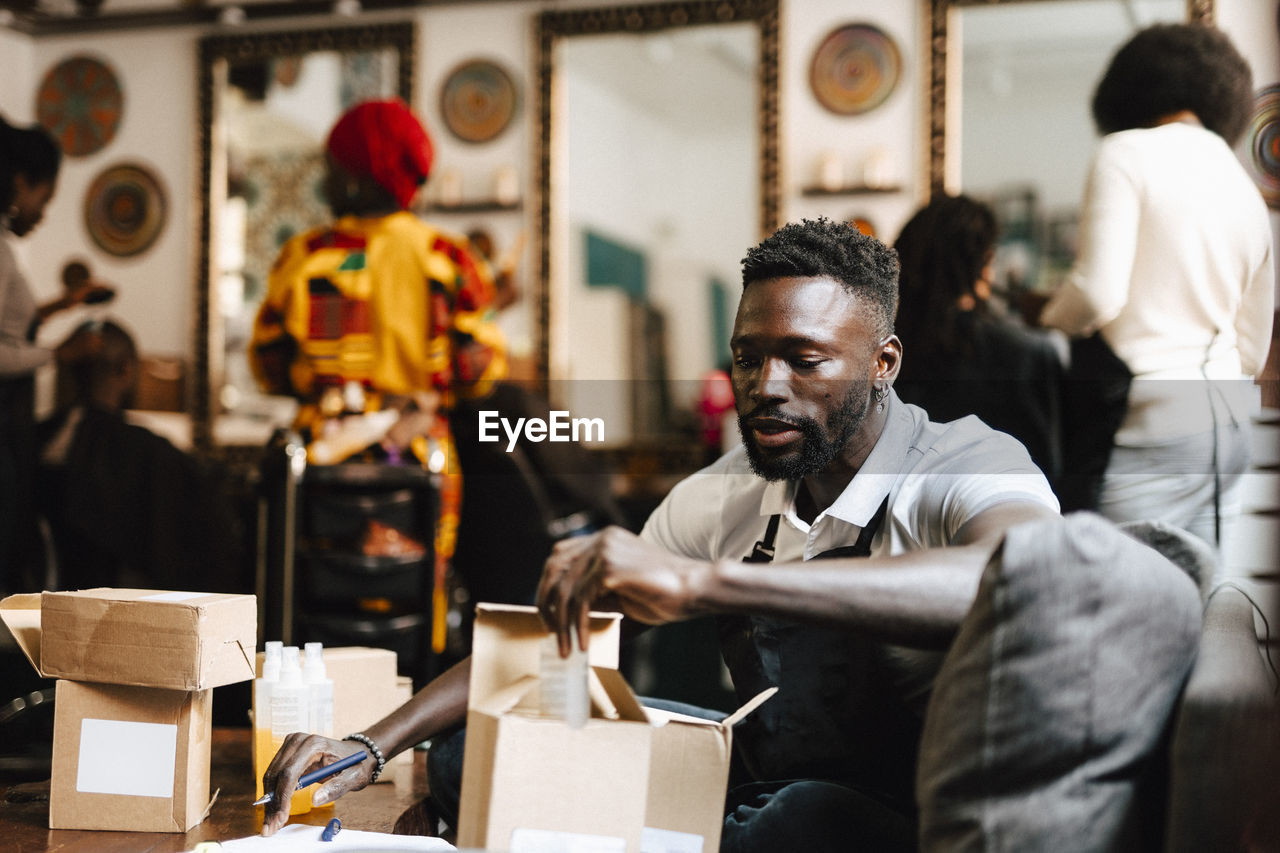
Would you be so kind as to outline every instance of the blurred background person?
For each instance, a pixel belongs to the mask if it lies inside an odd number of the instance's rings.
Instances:
[[[1095,491],[1097,511],[1114,521],[1159,520],[1182,527],[1214,544],[1220,544],[1222,519],[1239,510],[1236,489],[1249,461],[1249,416],[1258,399],[1252,380],[1265,361],[1273,321],[1274,279],[1270,226],[1261,194],[1232,151],[1247,124],[1252,102],[1252,78],[1247,62],[1220,30],[1201,25],[1166,24],[1145,28],[1117,51],[1094,93],[1091,112],[1101,135],[1086,182],[1080,225],[1081,245],[1073,270],[1040,313],[1040,322],[1076,337],[1070,386],[1071,441],[1086,440],[1085,449],[1070,448],[1066,461],[1071,471],[1105,470],[1079,501],[1064,496],[1064,509],[1090,505]],[[1099,425],[1114,430],[1114,437],[1100,433]]]
[[[903,400],[923,407],[934,421],[947,422],[970,414],[1020,440],[1052,485],[1062,474],[1060,399],[1064,348],[1049,334],[1007,318],[992,304],[992,265],[999,231],[993,210],[971,197],[939,195],[906,222],[895,244],[901,266],[899,307],[895,327],[907,353],[894,388]]]
[[[23,238],[36,228],[55,193],[62,155],[54,138],[40,126],[14,127],[0,116],[0,592],[38,589],[45,573],[33,506],[35,371],[52,360],[54,351],[35,342],[40,324],[51,315],[86,301],[111,296],[110,289],[87,279],[52,301],[39,305],[15,255],[10,236]]]
[[[355,456],[376,462],[421,464],[438,477],[439,497],[434,536],[433,651],[444,651],[447,608],[446,575],[456,547],[462,500],[462,476],[448,415],[461,398],[485,396],[506,372],[505,343],[494,320],[497,285],[489,265],[464,237],[448,234],[419,219],[409,208],[433,166],[433,144],[421,121],[398,99],[360,102],[338,118],[327,139],[326,199],[336,220],[289,239],[269,275],[268,291],[256,318],[249,362],[262,388],[269,393],[295,395],[302,403],[296,425],[307,444],[310,464],[333,464]],[[535,575],[512,586],[522,594],[536,583]]]
[[[53,560],[52,589],[78,589],[98,586],[235,592],[253,587],[239,546],[243,544],[232,503],[221,479],[221,472],[176,447],[166,439],[126,419],[125,410],[131,406],[140,375],[139,355],[132,335],[115,321],[107,320],[81,324],[58,349],[59,378],[70,388],[69,402],[40,423],[36,430],[38,459],[37,506],[49,525]]]

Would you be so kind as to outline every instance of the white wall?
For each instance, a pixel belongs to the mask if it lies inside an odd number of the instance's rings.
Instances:
[[[6,84],[0,87],[0,112],[11,122],[29,121],[30,109],[28,99],[35,84],[34,71],[34,45],[31,40],[10,30],[0,28],[0,77]]]
[[[45,222],[25,241],[24,255],[33,288],[48,298],[59,292],[61,267],[74,257],[86,260],[97,277],[118,285],[118,296],[111,310],[133,329],[145,351],[160,354],[182,354],[190,351],[192,336],[192,297],[195,267],[196,225],[194,201],[197,191],[195,34],[190,31],[147,31],[131,33],[49,38],[32,41],[28,84],[19,89],[25,99],[12,115],[33,121],[35,90],[46,71],[71,55],[86,54],[102,59],[114,69],[124,93],[124,113],[115,138],[100,151],[84,157],[65,157],[56,195],[47,210]],[[98,249],[85,230],[83,204],[90,185],[104,169],[126,162],[141,163],[158,177],[168,204],[168,221],[153,246],[134,258],[116,258]],[[74,318],[63,315],[42,329],[42,341],[54,343],[65,335]]]
[[[525,204],[523,212],[478,215],[433,215],[438,226],[461,232],[481,223],[492,233],[499,256],[524,235],[525,249],[520,270],[526,297],[499,317],[513,354],[529,355],[536,344],[536,310],[532,296],[536,271],[533,194],[535,189],[533,112],[536,101],[533,34],[533,17],[543,4],[524,2],[498,2],[459,6],[437,6],[417,12],[418,46],[415,106],[433,134],[439,166],[426,192],[434,192],[444,169],[454,169],[462,177],[464,199],[492,197],[495,172],[506,165],[518,169]],[[492,142],[478,144],[461,141],[447,132],[440,111],[439,88],[451,70],[466,59],[486,58],[500,63],[512,75],[521,97],[512,125]]]
[[[870,0],[783,0],[780,84],[780,115],[783,192],[783,221],[826,215],[832,218],[866,217],[875,227],[877,236],[890,243],[926,194],[924,131],[925,95],[927,22],[920,17],[924,2],[874,2]],[[899,84],[882,105],[860,116],[837,116],[825,110],[811,94],[809,80],[810,59],[826,35],[841,24],[871,22],[887,33],[898,45],[903,59]],[[801,195],[802,187],[815,185],[818,161],[826,151],[839,157],[852,184],[869,156],[885,151],[905,190],[901,193],[828,199],[807,198]]]

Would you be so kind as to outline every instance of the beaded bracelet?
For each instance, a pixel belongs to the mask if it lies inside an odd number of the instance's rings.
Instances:
[[[363,733],[354,733],[346,736],[343,740],[360,742],[369,749],[377,764],[370,778],[370,782],[376,782],[385,767],[386,761],[382,752],[372,739]]]

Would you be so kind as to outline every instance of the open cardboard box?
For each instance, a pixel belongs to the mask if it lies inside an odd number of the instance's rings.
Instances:
[[[539,714],[539,655],[546,632],[534,608],[480,604],[476,612],[458,837],[458,846],[512,851],[571,848],[632,853],[713,853],[718,850],[732,741],[732,726],[773,694],[766,690],[720,723],[643,708],[617,669],[620,615],[592,614],[590,651],[592,716],[580,730]]]
[[[253,596],[129,590],[98,589],[79,592],[11,596],[0,602],[0,616],[40,675],[57,678],[49,828],[184,832],[202,821],[210,805],[211,687],[251,679],[257,605]]]

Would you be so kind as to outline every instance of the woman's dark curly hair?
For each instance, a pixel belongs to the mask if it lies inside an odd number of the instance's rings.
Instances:
[[[874,238],[866,235],[850,224],[822,218],[787,224],[749,251],[742,262],[744,288],[753,282],[777,278],[801,277],[808,278],[828,277],[840,283],[850,293],[864,300],[874,311],[878,333],[884,338],[892,333],[898,298],[898,259],[895,251]]]
[[[1091,110],[1100,134],[1153,126],[1161,118],[1183,110],[1191,110],[1204,126],[1234,146],[1245,129],[1252,109],[1252,75],[1248,63],[1221,30],[1208,26],[1188,24],[1159,24],[1140,31],[1116,53],[1095,91]]]
[[[968,196],[938,195],[910,219],[902,229],[895,244],[900,262],[900,304],[896,324],[897,332],[904,344],[921,353],[932,350],[940,354],[956,353],[964,344],[957,322],[961,309],[957,303],[961,296],[974,293],[974,287],[993,255],[998,235],[996,217],[990,207]]]
[[[15,176],[21,173],[28,182],[41,183],[56,180],[61,162],[61,151],[53,136],[40,125],[21,127],[11,125],[0,116],[0,212],[6,211],[13,201]]]

